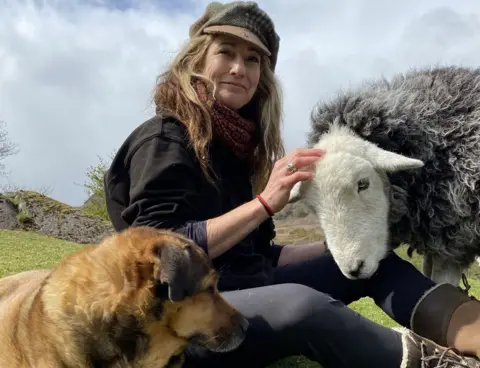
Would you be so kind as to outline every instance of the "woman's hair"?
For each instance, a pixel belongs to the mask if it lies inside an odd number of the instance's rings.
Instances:
[[[208,181],[213,182],[208,166],[209,158],[208,148],[212,137],[212,130],[211,117],[207,107],[200,100],[192,83],[192,78],[198,78],[210,83],[200,73],[207,51],[215,36],[211,35],[201,35],[191,39],[180,51],[174,59],[167,71],[159,76],[153,98],[157,114],[164,114],[173,116],[185,125],[190,137],[190,143]],[[276,160],[284,155],[284,148],[281,136],[281,123],[282,119],[281,100],[281,93],[277,79],[269,66],[269,60],[266,56],[262,56],[260,82],[252,100],[239,113],[243,115],[247,114],[259,124],[261,136],[253,160],[253,175],[252,182],[255,192],[260,192],[267,183],[270,173]]]

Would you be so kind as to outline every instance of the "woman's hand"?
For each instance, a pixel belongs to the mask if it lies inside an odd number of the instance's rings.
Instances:
[[[211,258],[215,258],[227,251],[268,218],[269,214],[262,203],[261,204],[256,198],[218,217],[207,220],[207,231],[208,253]],[[275,164],[265,189],[261,194],[262,198],[273,211],[278,212],[285,206],[288,201],[292,187],[296,183],[303,180],[310,180],[313,176],[310,167],[318,160],[323,157],[323,151],[316,149],[296,149],[291,153],[280,159]],[[289,163],[293,169],[289,170]]]
[[[313,179],[313,173],[311,169],[312,165],[324,156],[324,150],[309,148],[300,148],[295,150],[278,160],[275,164],[266,187],[260,195],[274,213],[281,211],[288,202],[291,189],[297,182],[309,180]]]

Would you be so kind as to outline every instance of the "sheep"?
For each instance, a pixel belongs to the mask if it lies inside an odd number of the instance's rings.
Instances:
[[[409,255],[414,251],[423,255],[422,272],[436,282],[449,282],[457,286],[463,273],[480,254],[480,70],[451,66],[413,70],[393,76],[389,81],[384,78],[368,81],[361,88],[347,90],[329,102],[316,104],[311,115],[311,129],[307,140],[308,146],[325,149],[326,154],[314,167],[314,180],[300,182],[293,187],[289,199],[290,204],[302,198],[312,209],[325,236],[328,248],[342,272],[348,279],[370,278],[377,269],[379,261],[391,250],[405,244],[409,246]]]

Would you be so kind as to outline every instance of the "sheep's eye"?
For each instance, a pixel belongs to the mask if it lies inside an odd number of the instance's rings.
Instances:
[[[357,185],[358,187],[358,192],[360,192],[367,189],[368,188],[370,183],[368,178],[364,178],[360,180],[359,180]]]

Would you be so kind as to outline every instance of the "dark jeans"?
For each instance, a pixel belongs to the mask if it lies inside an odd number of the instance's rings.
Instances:
[[[324,368],[335,367],[400,367],[402,355],[402,346],[399,335],[394,331],[370,321],[345,305],[366,296],[371,297],[383,311],[400,324],[408,328],[411,312],[419,298],[435,284],[413,266],[392,252],[381,264],[375,275],[368,280],[349,280],[343,276],[329,253],[306,261],[277,268],[275,275],[274,285],[245,290],[231,291],[222,294],[249,319],[250,325],[245,342],[235,351],[219,354],[193,349],[187,350],[185,367],[248,367],[265,367],[282,358],[300,354],[320,363]]]

